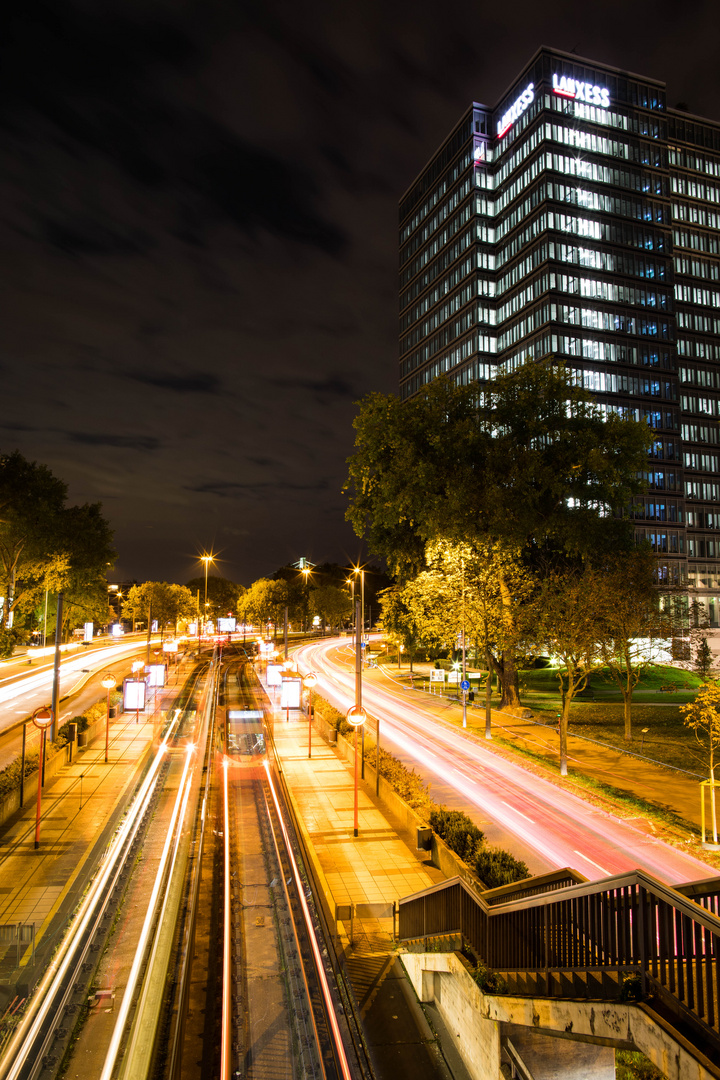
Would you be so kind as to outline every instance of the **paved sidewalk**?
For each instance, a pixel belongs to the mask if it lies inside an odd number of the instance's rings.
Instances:
[[[36,797],[31,798],[0,832],[0,925],[34,924],[35,947],[53,948],[84,888],[94,850],[99,842],[107,838],[117,816],[122,810],[125,793],[134,785],[160,723],[159,708],[154,719],[151,713],[137,721],[135,713],[122,714],[110,722],[109,762],[105,764],[105,731],[99,732],[91,745],[75,752],[73,763],[64,766],[42,792],[40,835],[40,846],[35,849]],[[21,952],[21,967],[17,967],[17,945],[4,941],[0,946],[0,1004],[7,996],[9,987],[23,981],[31,960],[30,949]],[[169,692],[175,694],[177,687],[170,687]]]

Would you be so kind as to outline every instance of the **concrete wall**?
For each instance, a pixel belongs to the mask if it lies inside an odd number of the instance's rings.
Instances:
[[[458,953],[401,953],[400,958],[419,998],[426,1001],[434,1000],[447,1026],[457,1037],[458,1047],[474,1080],[499,1080],[500,1033],[526,1047],[540,1070],[544,1056],[550,1069],[553,1058],[566,1061],[563,1080],[614,1077],[614,1070],[607,1073],[609,1056],[590,1054],[586,1061],[579,1046],[589,1043],[612,1051],[613,1047],[641,1050],[669,1080],[717,1080],[720,1070],[690,1043],[641,1004],[617,1002],[594,1002],[483,994],[475,983],[463,958]],[[561,1040],[568,1041],[582,1065],[580,1073],[573,1072],[573,1055],[559,1050],[548,1057],[541,1043],[528,1037],[535,1034],[554,1038],[556,1048]],[[549,1071],[537,1073],[538,1080],[554,1075]]]

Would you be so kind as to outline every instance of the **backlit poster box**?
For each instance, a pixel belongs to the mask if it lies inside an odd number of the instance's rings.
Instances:
[[[233,617],[227,617],[225,618],[218,618],[217,625],[218,632],[223,633],[228,633],[236,631],[236,619]]]
[[[166,680],[166,668],[164,664],[158,664],[154,665],[147,665],[145,670],[148,677],[147,682],[150,687],[164,687]]]
[[[145,680],[141,680],[125,679],[123,685],[123,706],[125,711],[144,711],[146,704],[147,684]]]
[[[93,640],[93,628],[94,624],[91,622],[86,622],[84,625],[84,641],[88,642]]]
[[[123,626],[119,623],[114,623],[111,628],[112,636],[118,637],[123,635]]]
[[[302,678],[283,678],[281,684],[281,699],[280,704],[281,708],[290,708],[299,709],[301,702]]]
[[[267,668],[266,682],[268,686],[277,686],[281,685],[282,681],[283,666],[281,665],[268,663]]]
[[[430,682],[444,682],[445,678],[445,673],[444,669],[430,669]]]

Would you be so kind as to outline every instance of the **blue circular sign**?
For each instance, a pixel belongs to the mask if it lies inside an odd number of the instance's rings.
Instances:
[[[461,683],[461,688],[463,691],[467,691],[470,689],[470,685],[469,681],[465,679]]]

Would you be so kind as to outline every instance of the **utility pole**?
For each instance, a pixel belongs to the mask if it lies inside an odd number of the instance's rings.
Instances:
[[[54,664],[52,695],[52,719],[50,729],[50,740],[53,741],[57,736],[57,724],[59,712],[60,653],[63,610],[63,593],[59,592],[57,597]],[[39,779],[44,783],[44,775]]]

